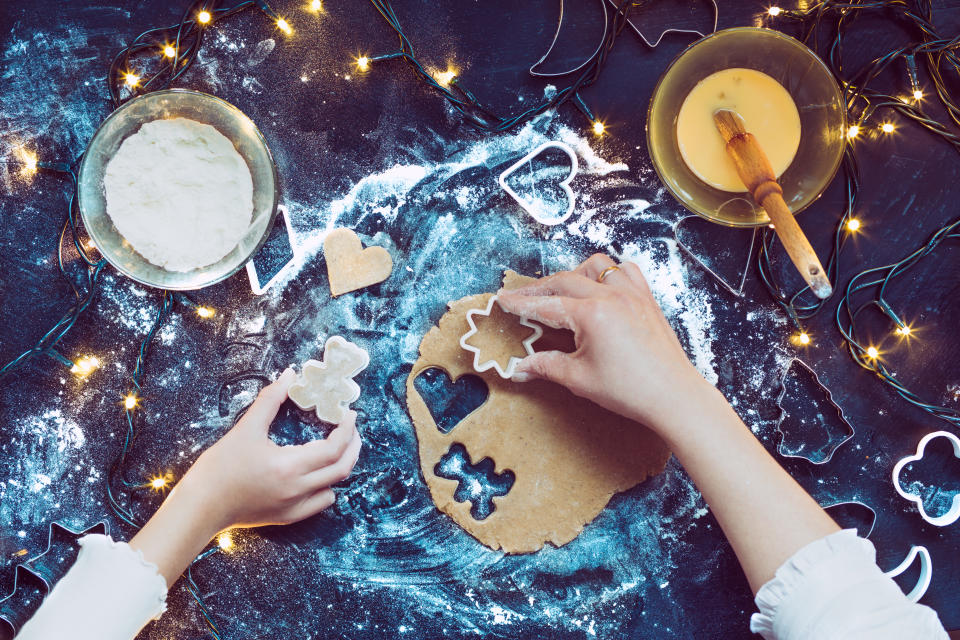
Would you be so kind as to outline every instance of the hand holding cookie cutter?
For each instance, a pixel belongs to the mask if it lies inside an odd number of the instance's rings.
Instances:
[[[369,355],[367,351],[339,336],[330,336],[325,343],[323,361],[309,360],[304,363],[301,374],[288,390],[288,398],[302,410],[314,409],[318,418],[328,423],[337,424],[342,421],[351,404],[359,398],[361,390],[353,378],[369,365]]]
[[[503,378],[508,379],[512,377],[518,363],[523,359],[512,355],[505,370],[495,358],[481,362],[480,349],[467,343],[468,339],[475,335],[479,331],[473,318],[477,315],[490,316],[494,303],[498,302],[498,297],[494,295],[489,298],[486,308],[482,309],[472,309],[466,312],[466,321],[470,328],[468,332],[461,337],[459,343],[464,350],[473,353],[473,369],[478,372],[484,372],[492,368]],[[525,317],[521,316],[519,322],[523,326],[532,329],[533,333],[521,342],[527,355],[534,355],[533,343],[542,336],[543,330],[539,325],[531,322]]]
[[[960,459],[960,439],[952,433],[945,431],[936,431],[928,434],[922,438],[918,444],[915,455],[905,457],[898,461],[894,467],[892,473],[894,488],[900,496],[916,504],[922,518],[929,523],[938,526],[947,526],[960,519],[960,493],[954,496],[951,508],[944,515],[932,517],[925,510],[922,497],[916,494],[906,491],[900,483],[899,477],[903,469],[907,464],[921,460],[924,456],[925,448],[928,443],[938,437],[947,438],[952,444],[955,457]]]

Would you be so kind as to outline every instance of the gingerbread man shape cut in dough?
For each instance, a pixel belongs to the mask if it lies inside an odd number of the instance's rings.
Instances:
[[[418,441],[420,469],[436,506],[485,546],[511,553],[527,553],[539,550],[548,542],[558,547],[571,541],[603,510],[612,496],[662,472],[671,453],[662,440],[647,428],[574,395],[561,386],[541,379],[520,384],[501,377],[492,369],[478,374],[473,369],[473,354],[461,348],[459,340],[469,329],[465,314],[472,309],[485,308],[492,294],[476,294],[449,303],[449,310],[420,342],[420,354],[407,379],[407,403]],[[457,442],[463,446],[470,460],[493,459],[495,474],[514,473],[514,482],[507,494],[496,498],[496,508],[488,517],[478,520],[471,513],[471,501],[456,501],[457,480],[441,477],[434,472],[438,462]],[[453,383],[466,374],[479,376],[489,389],[486,401],[445,433],[440,430],[413,381],[431,367],[445,371]],[[536,350],[574,350],[572,333],[545,327]],[[503,286],[510,290],[533,280],[507,270]]]
[[[342,421],[350,404],[360,397],[360,388],[353,378],[369,365],[369,354],[363,349],[339,336],[332,336],[327,339],[324,349],[323,361],[309,360],[304,363],[301,373],[288,391],[288,396],[300,409],[307,410],[314,409],[318,418],[329,423],[337,424]]]

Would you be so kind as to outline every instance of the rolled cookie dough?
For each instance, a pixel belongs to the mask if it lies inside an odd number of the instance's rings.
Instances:
[[[407,380],[407,402],[418,440],[421,470],[436,506],[483,544],[512,554],[538,551],[547,541],[558,547],[572,540],[600,513],[614,493],[626,490],[663,470],[670,454],[665,444],[650,430],[578,397],[558,385],[543,381],[512,383],[491,370],[477,374],[472,368],[472,354],[460,348],[459,338],[469,329],[464,315],[469,309],[483,308],[492,294],[479,294],[448,303],[449,310],[421,341],[420,354]],[[507,495],[494,499],[495,511],[484,520],[474,520],[470,513],[471,502],[457,502],[453,497],[458,481],[436,477],[433,467],[455,442],[464,445],[473,465],[488,456],[494,460],[496,474],[508,469],[515,473],[515,482]],[[446,434],[441,432],[414,385],[415,377],[430,367],[442,368],[454,381],[466,374],[481,376],[490,391],[487,401]],[[547,328],[535,346],[538,351],[553,349],[573,351],[572,333]],[[504,276],[504,287],[513,289],[532,280],[508,270]]]

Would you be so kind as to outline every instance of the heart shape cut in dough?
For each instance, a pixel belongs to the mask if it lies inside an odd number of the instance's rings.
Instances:
[[[538,222],[547,226],[559,224],[565,221],[572,215],[575,202],[575,194],[569,185],[577,173],[578,169],[578,162],[576,154],[572,148],[561,142],[552,141],[543,144],[524,156],[500,174],[498,181],[501,187],[505,191],[532,217]],[[570,170],[566,178],[559,182],[559,187],[566,196],[568,204],[566,210],[558,215],[543,210],[536,202],[532,202],[518,194],[514,188],[509,185],[508,180],[518,169],[538,156],[546,150],[552,148],[560,149],[567,154],[571,162]]]
[[[333,297],[370,286],[384,281],[390,276],[393,266],[392,258],[385,248],[377,246],[365,248],[356,233],[346,228],[337,228],[329,233],[324,242],[324,252],[331,291]]]

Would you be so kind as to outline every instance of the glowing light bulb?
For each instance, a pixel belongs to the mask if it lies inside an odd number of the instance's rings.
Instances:
[[[83,378],[90,374],[100,366],[100,360],[95,356],[83,356],[76,360],[70,371],[78,377]]]
[[[138,405],[138,399],[136,395],[132,393],[125,396],[123,401],[123,405],[126,410],[131,410],[135,409]]]
[[[798,343],[802,345],[806,345],[810,343],[811,339],[808,333],[804,332],[800,332],[796,337]]]
[[[132,88],[136,87],[140,81],[140,76],[134,73],[130,72],[126,72],[124,75],[124,80],[125,84]]]
[[[592,126],[593,133],[598,136],[604,135],[605,130],[605,126],[600,120],[595,120]]]
[[[852,139],[857,137],[860,132],[860,127],[857,125],[853,125],[848,128],[846,135],[848,139]]]
[[[453,69],[449,68],[445,71],[437,72],[434,75],[435,80],[441,85],[446,87],[453,81],[456,76],[456,72]]]
[[[854,232],[858,231],[861,227],[861,223],[857,218],[852,218],[847,221],[846,226],[849,231]]]
[[[163,476],[157,476],[150,480],[150,485],[155,491],[159,491],[167,486],[167,478]]]
[[[30,176],[36,173],[38,165],[38,159],[37,155],[23,146],[19,146],[15,151],[22,166],[21,172],[26,176]]]
[[[215,311],[213,308],[205,306],[198,306],[196,309],[196,314],[202,318],[209,318],[215,316]]]
[[[202,24],[206,24],[210,23],[212,17],[209,11],[204,10],[197,13],[197,18],[198,22]]]
[[[913,98],[918,101],[922,100],[924,93],[920,90],[918,89],[913,91]]]
[[[322,10],[322,4],[321,0],[312,0],[309,6],[312,11],[317,12]]]
[[[366,56],[361,56],[356,59],[356,65],[359,70],[363,72],[367,71],[369,69],[370,59]]]
[[[912,328],[907,325],[902,325],[896,329],[896,333],[902,336],[909,336],[912,332]]]
[[[776,6],[771,6],[767,11],[770,16],[775,17],[781,14],[782,10],[780,7]]]
[[[176,49],[172,46],[168,44],[164,46],[163,51],[163,55],[168,58],[175,58],[177,54]]]
[[[276,23],[278,28],[286,34],[291,36],[292,32],[292,29],[289,23],[283,18],[279,18]]]
[[[894,123],[886,122],[881,125],[881,131],[888,134],[893,132],[895,129]]]
[[[876,359],[879,355],[879,351],[875,348],[877,347],[870,346],[866,351],[867,356],[871,359]]]
[[[226,531],[218,535],[217,542],[221,550],[227,551],[231,549],[234,544],[230,532]]]

